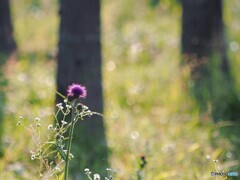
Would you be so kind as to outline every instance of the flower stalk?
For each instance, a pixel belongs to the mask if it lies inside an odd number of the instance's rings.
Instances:
[[[71,120],[70,124],[71,122],[69,133],[69,137],[67,145],[67,151],[65,163],[64,172],[64,180],[67,180],[68,175],[69,171],[69,160],[71,159],[69,159],[71,147],[73,135],[75,123],[76,121],[75,112],[76,108],[75,110],[76,106],[75,105],[76,101],[76,98],[72,103],[72,109]]]
[[[69,88],[67,90],[68,94],[67,93],[68,98],[72,98],[73,99],[71,104],[72,108],[71,118],[69,134],[69,138],[67,144],[67,151],[65,163],[64,172],[64,180],[68,180],[67,179],[69,172],[69,160],[72,142],[73,135],[75,123],[76,123],[79,117],[77,116],[79,115],[77,109],[77,100],[80,98],[86,98],[87,92],[85,86],[83,86],[79,84],[73,84],[67,87]]]
[[[40,176],[48,179],[48,175],[50,179],[50,177],[55,174],[58,179],[62,179],[67,180],[69,175],[69,169],[70,159],[74,158],[71,152],[71,147],[72,145],[74,128],[76,123],[80,118],[82,121],[85,116],[92,116],[93,112],[87,109],[89,108],[78,101],[82,98],[86,98],[87,94],[86,87],[79,84],[71,84],[67,90],[67,97],[57,92],[60,96],[64,98],[64,103],[59,103],[56,105],[58,109],[54,115],[56,121],[55,125],[49,123],[48,128],[50,134],[46,141],[42,141],[40,132],[41,126],[40,122],[40,118],[35,118],[34,124],[30,124],[25,128],[33,133],[34,139],[33,137],[34,142],[37,146],[37,151],[30,151],[31,155],[31,160],[38,160],[40,164],[39,174]],[[23,122],[23,117],[21,116],[17,124],[19,127]],[[70,115],[70,122],[66,122],[66,117]],[[68,136],[64,137],[66,132],[68,132]],[[54,159],[53,161],[49,162],[49,159]],[[60,112],[61,116],[59,116]],[[61,120],[57,117],[61,118]],[[53,163],[56,162],[56,164]]]

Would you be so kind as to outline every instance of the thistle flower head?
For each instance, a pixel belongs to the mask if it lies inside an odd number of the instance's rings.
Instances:
[[[76,98],[74,99],[79,98],[85,98],[87,94],[87,92],[86,87],[79,84],[73,84],[69,86],[68,85],[67,94],[68,92],[67,96],[69,97]]]

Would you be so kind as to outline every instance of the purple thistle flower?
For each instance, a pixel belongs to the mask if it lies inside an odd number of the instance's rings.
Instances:
[[[67,95],[68,97],[77,98],[86,98],[87,94],[87,92],[86,87],[79,84],[73,84],[69,86],[68,87],[67,91]]]

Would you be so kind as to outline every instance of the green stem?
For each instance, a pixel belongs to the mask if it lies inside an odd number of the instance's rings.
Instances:
[[[138,170],[137,175],[137,180],[142,180],[142,178],[140,172]]]
[[[69,136],[67,147],[67,151],[65,164],[64,175],[64,180],[67,180],[69,168],[69,157],[72,141],[73,133],[75,122],[74,123],[75,116],[74,112],[75,108],[74,110],[75,106],[75,99],[72,104],[72,109],[71,120],[70,124],[71,123],[70,127]]]

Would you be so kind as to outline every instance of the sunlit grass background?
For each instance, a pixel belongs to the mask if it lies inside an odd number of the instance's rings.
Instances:
[[[213,124],[211,118],[208,113],[200,117],[198,113],[198,109],[188,92],[186,87],[188,76],[188,69],[179,69],[180,61],[181,10],[180,5],[166,0],[162,0],[160,4],[153,9],[149,5],[147,0],[125,0],[117,1],[103,0],[102,5],[103,85],[104,83],[105,123],[109,146],[111,153],[111,168],[117,172],[117,179],[133,179],[137,169],[140,155],[145,154],[148,164],[144,171],[144,179],[211,179],[210,172],[221,170],[237,170],[239,157],[239,153],[234,150],[234,145],[229,140],[239,142],[237,134],[222,137],[220,132],[225,126]],[[30,133],[25,129],[16,126],[20,114],[29,119],[40,117],[45,125],[51,122],[54,109],[54,99],[56,58],[59,20],[58,13],[58,1],[38,0],[11,0],[15,35],[18,45],[18,52],[17,61],[6,68],[6,73],[9,83],[7,90],[7,99],[4,130],[4,144],[6,151],[5,156],[0,161],[0,178],[10,179],[37,178],[38,170],[38,165],[30,159],[29,151],[33,146]],[[229,54],[239,90],[240,80],[238,74],[240,67],[239,35],[240,27],[240,5],[237,0],[224,2],[224,11],[227,37],[229,44]],[[230,132],[237,131],[239,126],[227,126],[226,129],[231,128]],[[217,159],[220,163],[213,163]]]

